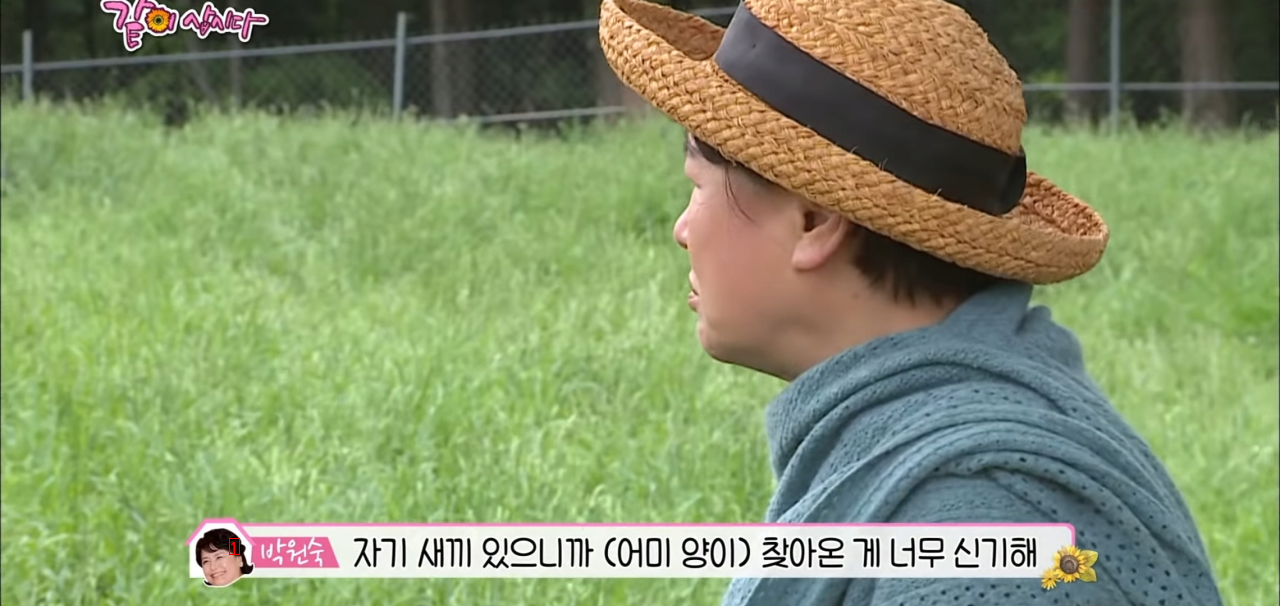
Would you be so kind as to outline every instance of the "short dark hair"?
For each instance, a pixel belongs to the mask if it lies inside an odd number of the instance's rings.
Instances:
[[[225,528],[217,528],[206,532],[196,543],[194,556],[197,566],[202,566],[201,557],[203,553],[212,553],[220,550],[232,553],[230,540],[234,539],[240,542],[240,551],[232,554],[241,557],[242,562],[241,569],[241,575],[248,575],[255,569],[245,554],[246,546],[234,532]]]
[[[858,246],[853,262],[873,286],[888,288],[895,299],[913,303],[922,299],[929,299],[935,302],[962,301],[997,282],[1000,278],[954,264],[891,239],[854,223],[857,234]],[[685,152],[702,158],[714,165],[733,169],[762,185],[775,188],[780,187],[749,168],[727,157],[709,144],[691,134],[686,135]]]

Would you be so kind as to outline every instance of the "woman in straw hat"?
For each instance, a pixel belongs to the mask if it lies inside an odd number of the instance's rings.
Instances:
[[[727,28],[642,0],[603,0],[599,29],[604,55],[623,81],[688,131],[685,170],[694,187],[688,206],[674,226],[674,238],[690,255],[690,306],[698,313],[697,337],[711,357],[791,382],[767,408],[766,429],[778,488],[765,514],[768,522],[1069,523],[1076,527],[1076,546],[1037,545],[1038,562],[1054,561],[1041,579],[753,579],[733,581],[724,604],[774,606],[890,606],[1053,603],[1098,606],[1220,606],[1211,565],[1192,517],[1162,465],[1088,377],[1076,337],[1030,301],[1033,285],[1066,281],[1091,269],[1103,255],[1108,228],[1089,206],[1027,169],[1020,140],[1026,114],[1019,79],[965,11],[941,0],[745,0]]]

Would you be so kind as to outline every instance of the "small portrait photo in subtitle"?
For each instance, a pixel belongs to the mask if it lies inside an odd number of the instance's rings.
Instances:
[[[205,586],[213,587],[227,587],[244,576],[251,574],[254,569],[251,559],[251,549],[247,549],[243,540],[232,530],[225,528],[216,528],[208,531],[196,541],[194,551],[195,562],[203,572]]]

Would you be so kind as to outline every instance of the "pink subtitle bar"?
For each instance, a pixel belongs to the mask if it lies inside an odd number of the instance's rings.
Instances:
[[[340,568],[328,537],[254,537],[253,539],[255,549],[252,563],[255,567],[268,568]]]

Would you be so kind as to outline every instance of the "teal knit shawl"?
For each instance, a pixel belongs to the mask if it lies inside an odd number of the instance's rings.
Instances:
[[[1005,283],[974,296],[938,325],[885,337],[843,352],[798,377],[767,407],[766,428],[778,487],[766,513],[766,522],[917,523],[1014,522],[1071,523],[1077,528],[1077,546],[1099,552],[1096,583],[1073,582],[1045,591],[1035,579],[739,579],[732,582],[723,602],[727,606],[1028,606],[1222,606],[1210,563],[1189,510],[1161,463],[1088,377],[1075,335],[1053,322],[1046,307],[1030,307],[1031,286]]]

